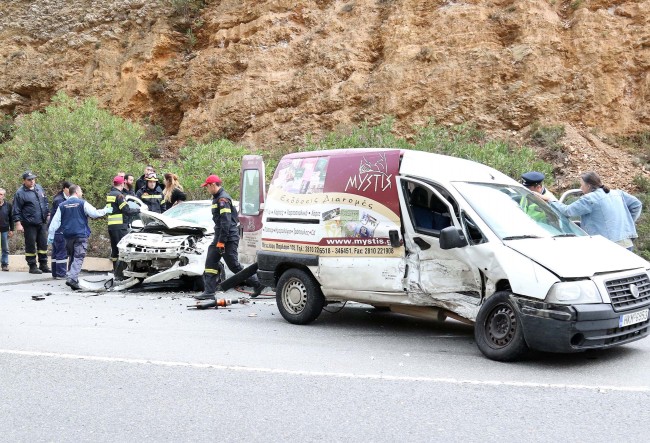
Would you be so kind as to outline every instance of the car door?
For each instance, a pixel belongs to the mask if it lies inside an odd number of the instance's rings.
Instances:
[[[240,175],[240,206],[239,210],[240,230],[239,257],[240,261],[245,264],[250,264],[256,262],[256,253],[261,244],[262,220],[266,195],[265,174],[265,166],[262,156],[256,155],[245,155],[242,159],[242,163]]]
[[[439,232],[447,226],[463,229],[457,215],[459,209],[454,199],[440,187],[436,189],[433,185],[421,180],[403,177],[399,177],[404,231],[404,239],[407,249],[407,261],[408,269],[407,282],[409,295],[419,301],[424,302],[428,299],[434,299],[460,302],[479,305],[483,292],[483,278],[480,270],[472,262],[464,248],[446,250],[440,249]],[[418,207],[418,195],[425,191],[430,204],[428,208]],[[433,213],[430,217],[425,214],[427,209]],[[424,226],[430,222],[432,226]]]

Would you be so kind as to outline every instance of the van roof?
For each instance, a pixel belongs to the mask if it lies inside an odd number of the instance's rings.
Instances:
[[[458,181],[488,183],[520,184],[500,171],[483,164],[460,158],[427,152],[401,149],[400,154],[401,159],[400,174],[427,179],[433,179],[440,183]],[[285,155],[286,159],[298,158],[344,156],[352,154],[367,153],[382,151],[394,151],[398,149],[382,148],[356,148],[354,149],[326,150],[293,153]]]

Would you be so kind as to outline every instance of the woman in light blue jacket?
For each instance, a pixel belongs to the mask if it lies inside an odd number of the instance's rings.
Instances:
[[[581,183],[580,189],[585,194],[569,206],[544,195],[539,196],[549,202],[551,206],[566,216],[571,217],[579,216],[581,221],[581,228],[591,235],[600,235],[630,250],[634,249],[632,239],[638,237],[634,223],[640,216],[642,209],[642,203],[635,197],[621,190],[611,190],[602,184],[600,177],[594,172],[588,172],[580,175]]]

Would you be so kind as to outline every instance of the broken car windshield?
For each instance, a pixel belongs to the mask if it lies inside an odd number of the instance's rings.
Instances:
[[[472,207],[500,239],[507,240],[563,236],[583,236],[587,234],[566,217],[562,215],[535,194],[522,187],[511,185],[456,182],[454,185]]]

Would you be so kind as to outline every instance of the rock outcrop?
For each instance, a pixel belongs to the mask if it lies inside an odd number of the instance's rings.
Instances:
[[[12,0],[3,2],[0,12],[0,111],[22,113],[42,108],[59,89],[79,97],[96,96],[103,106],[124,117],[158,123],[177,144],[191,137],[221,136],[260,147],[282,143],[300,143],[307,132],[317,134],[364,121],[377,122],[388,114],[396,117],[396,130],[405,136],[430,119],[446,124],[472,121],[489,130],[520,131],[535,121],[567,124],[584,137],[584,144],[568,151],[569,162],[595,145],[588,137],[595,130],[603,134],[626,135],[650,130],[650,1],[618,0],[494,0],[490,1],[398,0],[271,0],[267,1],[119,0]],[[628,155],[622,168],[636,167]]]

